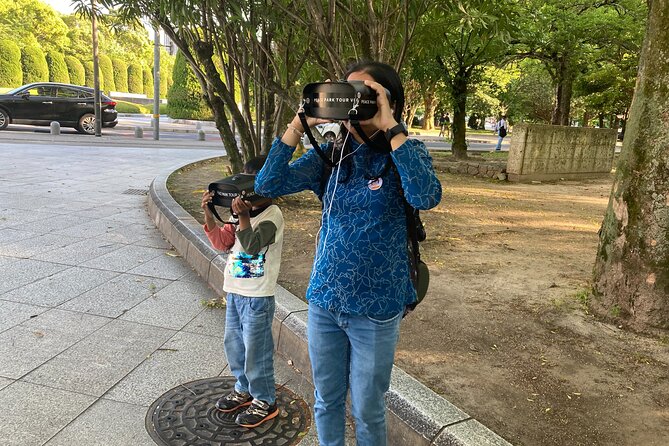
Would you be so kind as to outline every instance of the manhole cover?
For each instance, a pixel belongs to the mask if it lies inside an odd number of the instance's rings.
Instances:
[[[133,195],[147,195],[148,193],[148,189],[135,189],[131,188],[124,191],[122,194]]]
[[[234,422],[237,413],[223,413],[215,409],[215,402],[234,388],[235,379],[231,377],[218,377],[194,381],[175,388],[165,393],[150,407],[146,417],[146,427],[149,434],[157,444],[164,446],[216,446],[223,445],[258,446],[285,446],[298,444],[311,426],[311,414],[308,406],[301,398],[285,387],[277,388],[277,402],[280,412],[278,416],[253,429],[239,427]]]

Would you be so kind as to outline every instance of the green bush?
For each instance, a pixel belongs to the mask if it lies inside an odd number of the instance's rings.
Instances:
[[[86,79],[85,74],[85,70],[83,65],[76,57],[72,56],[65,56],[65,63],[66,63],[71,83],[77,85],[85,85]]]
[[[145,114],[150,114],[151,110],[148,105],[138,104],[134,103],[125,101],[117,101],[116,109],[118,113]]]
[[[111,60],[108,56],[104,55],[100,55],[99,58],[100,84],[100,89],[103,91],[117,91],[114,78],[114,72]]]
[[[83,85],[93,88],[94,86],[94,71],[93,62],[91,61],[84,61],[83,66],[85,74],[85,81]],[[102,80],[101,82],[101,87],[102,85]]]
[[[128,65],[124,60],[117,58],[112,59],[114,81],[116,89],[115,91],[128,93]]]
[[[54,51],[48,51],[46,55],[46,59],[49,71],[49,81],[51,82],[70,83],[70,79],[67,66],[65,62],[64,54]]]
[[[0,40],[0,86],[5,87],[16,87],[22,85],[23,75],[21,65],[21,53],[19,47],[13,41],[7,40]]]
[[[49,80],[49,72],[47,63],[43,50],[37,45],[28,45],[22,49],[21,59],[23,78],[23,83],[26,84],[34,82],[45,82]]]
[[[199,119],[197,120],[211,119],[212,115],[211,111],[203,99],[200,86],[196,78],[182,53],[178,52],[176,58],[172,76],[173,82],[168,91],[167,95],[168,103],[167,110],[170,117],[177,119]]]
[[[143,73],[142,68],[139,64],[131,63],[128,67],[127,74],[128,72],[128,91],[132,93],[143,94]]]
[[[152,70],[148,68],[143,68],[143,93],[149,98],[153,98],[153,92],[154,88],[153,75]]]

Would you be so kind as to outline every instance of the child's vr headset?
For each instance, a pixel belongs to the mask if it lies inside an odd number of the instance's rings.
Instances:
[[[363,81],[341,81],[337,82],[310,83],[303,88],[303,108],[306,116],[325,119],[338,120],[354,119],[360,121],[371,119],[377,112],[377,95],[376,91],[365,85]],[[386,90],[389,102],[391,102],[390,93]]]
[[[208,190],[214,193],[212,201],[207,205],[217,219],[223,222],[216,210],[214,206],[219,206],[231,208],[233,200],[237,197],[241,196],[245,200],[254,203],[264,198],[256,193],[254,189],[255,178],[254,174],[239,173],[209,184]]]

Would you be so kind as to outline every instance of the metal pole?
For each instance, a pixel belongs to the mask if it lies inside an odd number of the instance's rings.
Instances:
[[[160,108],[160,42],[159,29],[157,26],[154,30],[154,68],[153,72],[154,80],[154,99],[153,122],[154,123],[153,130],[153,140],[159,140],[159,130]]]
[[[95,124],[95,137],[101,137],[102,120],[101,115],[101,95],[100,90],[99,67],[98,45],[97,30],[97,21],[95,0],[91,0],[92,37],[93,53],[94,85],[94,102]]]

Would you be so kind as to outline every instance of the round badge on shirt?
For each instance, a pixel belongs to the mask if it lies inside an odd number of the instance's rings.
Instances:
[[[368,182],[368,188],[373,191],[380,189],[382,186],[383,182],[382,178],[377,178],[375,179],[370,179]]]

